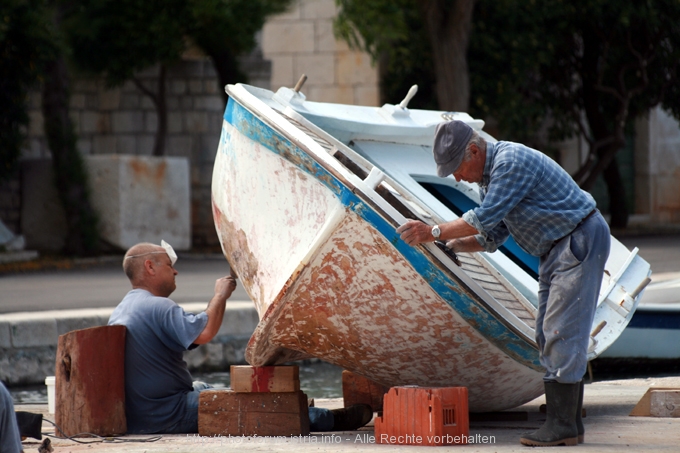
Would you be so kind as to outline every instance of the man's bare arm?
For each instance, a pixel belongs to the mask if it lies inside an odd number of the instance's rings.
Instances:
[[[208,322],[204,329],[194,341],[194,344],[205,344],[212,340],[219,330],[222,322],[226,306],[226,302],[233,292],[236,287],[236,282],[233,277],[230,276],[217,279],[215,286],[215,294],[209,303],[205,311],[208,316]]]
[[[410,220],[398,228],[396,232],[401,234],[401,239],[411,246],[426,242],[432,242],[436,239],[431,234],[432,226],[416,220]],[[478,233],[476,229],[470,225],[461,218],[456,220],[439,225],[441,232],[439,239],[444,241],[452,239],[468,237]]]
[[[467,252],[480,252],[485,250],[479,243],[474,236],[468,236],[468,237],[453,239],[446,243],[447,247],[456,253]]]

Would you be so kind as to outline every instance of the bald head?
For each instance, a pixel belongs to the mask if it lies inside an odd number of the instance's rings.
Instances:
[[[140,243],[131,247],[126,253],[123,262],[123,269],[126,275],[133,285],[141,279],[143,278],[144,262],[149,259],[158,264],[159,262],[158,257],[167,252],[161,246],[150,243]]]
[[[163,297],[168,297],[176,288],[175,276],[179,273],[173,267],[176,256],[170,245],[163,242],[161,246],[149,243],[140,243],[130,248],[126,253],[123,263],[123,268],[132,285],[133,289],[144,289],[156,296]]]

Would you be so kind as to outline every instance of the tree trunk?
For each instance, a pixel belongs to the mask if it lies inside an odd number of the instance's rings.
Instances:
[[[167,117],[166,98],[165,94],[166,90],[166,66],[160,62],[158,80],[156,93],[145,86],[139,78],[133,76],[132,80],[139,90],[141,91],[151,99],[155,106],[158,120],[157,128],[152,156],[161,156],[165,155],[165,144],[167,132]]]
[[[615,157],[625,144],[623,125],[623,121],[608,121],[601,107],[601,99],[603,95],[598,88],[599,82],[595,76],[598,72],[597,67],[600,63],[602,56],[602,44],[598,35],[584,29],[584,50],[582,63],[584,68],[582,74],[584,109],[588,123],[588,127],[592,135],[590,154],[589,159],[577,173],[575,179],[584,190],[591,190],[600,174],[602,174],[607,187],[609,202],[610,224],[611,228],[626,228],[628,219],[628,213],[625,198],[625,190]],[[625,104],[621,103],[618,118],[622,117],[627,108]]]
[[[160,65],[159,74],[157,96],[155,104],[158,118],[158,125],[156,133],[153,156],[161,156],[165,155],[165,144],[167,132],[167,117],[166,98],[165,94],[166,90],[166,66],[161,63]]]
[[[84,162],[77,149],[77,137],[69,113],[69,77],[63,56],[60,55],[46,65],[45,78],[42,95],[42,108],[45,132],[52,156],[55,184],[66,215],[67,231],[64,252],[75,255],[86,255],[95,253],[99,245],[99,237],[97,229],[97,216],[90,202],[87,173]]]
[[[226,85],[229,84],[247,80],[246,76],[242,72],[239,68],[238,60],[236,58],[231,52],[225,49],[205,49],[212,61],[218,76],[218,82],[220,86],[219,90],[223,98],[224,103],[226,104],[228,100],[228,96],[225,90]]]
[[[626,228],[629,215],[626,203],[626,196],[625,189],[616,160],[614,158],[605,169],[603,173],[603,177],[608,189],[609,199],[610,223],[611,228],[620,229]]]
[[[475,0],[422,0],[418,2],[432,48],[436,81],[436,91],[440,109],[445,110],[466,112],[469,106],[470,88],[466,53],[472,24],[472,16]]]

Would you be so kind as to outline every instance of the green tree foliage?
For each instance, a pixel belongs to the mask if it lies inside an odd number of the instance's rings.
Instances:
[[[549,142],[581,135],[589,145],[589,158],[573,176],[584,189],[589,190],[601,175],[607,186],[612,227],[625,227],[628,217],[624,187],[615,159],[635,118],[659,104],[680,118],[680,85],[676,79],[680,59],[680,1],[670,0],[476,0],[467,55],[470,78],[470,114],[497,122],[499,138],[521,141],[550,153]],[[392,86],[403,94],[411,83],[419,83],[421,91],[411,103],[429,108],[436,92],[439,108],[447,109],[436,89],[427,90],[426,83],[441,84],[443,79],[434,68],[442,53],[436,50],[441,45],[433,34],[432,13],[429,24],[423,7],[439,8],[441,21],[454,9],[455,1],[375,0],[335,0],[341,9],[335,31],[352,45],[366,50],[380,60],[383,94]],[[399,99],[395,92],[386,100],[392,102]]]
[[[188,43],[193,42],[211,58],[217,71],[221,86],[246,80],[245,76],[238,67],[237,56],[251,50],[255,45],[255,33],[262,28],[267,17],[285,10],[293,0],[146,0],[142,2],[135,0],[82,0],[69,10],[65,24],[75,61],[80,68],[91,73],[104,75],[109,86],[119,86],[131,79],[141,91],[150,96],[156,106],[159,122],[153,155],[163,155],[167,120],[165,104],[165,71],[167,66],[179,60]],[[155,90],[144,85],[134,74],[160,63],[159,82]]]
[[[335,23],[335,33],[345,39],[351,47],[367,51],[376,61],[380,61],[382,97],[387,102],[399,102],[413,82],[418,84],[421,92],[412,102],[412,107],[433,108],[435,104],[441,109],[466,111],[468,106],[469,90],[467,63],[465,59],[474,0],[335,0],[340,10]]]
[[[438,105],[435,92],[435,79],[430,46],[420,14],[413,0],[372,0],[363,2],[351,0],[336,0],[340,10],[334,24],[335,33],[347,41],[350,47],[363,50],[370,54],[375,62],[379,62],[381,98],[382,103],[398,104],[412,85],[417,84],[419,91],[409,104],[410,108],[437,109]]]
[[[70,114],[70,78],[66,61],[68,50],[64,45],[61,25],[65,7],[65,3],[55,3],[47,12],[52,19],[54,33],[52,37],[55,45],[55,52],[45,56],[43,72],[42,103],[45,135],[51,152],[55,187],[65,213],[67,228],[63,252],[70,255],[92,255],[99,251],[99,243],[98,216],[91,202],[89,183],[84,161],[77,147],[77,135]]]
[[[45,67],[45,79],[42,92],[42,108],[46,138],[51,152],[54,181],[60,201],[65,213],[67,229],[63,252],[70,255],[92,255],[99,251],[99,243],[98,216],[91,202],[89,180],[84,161],[77,147],[77,137],[74,125],[69,113],[70,81],[64,56],[60,54],[47,61]]]
[[[188,27],[186,32],[192,41],[210,57],[218,74],[221,93],[226,105],[227,97],[224,87],[228,84],[248,80],[238,66],[237,57],[252,50],[256,46],[255,36],[270,16],[284,12],[289,8],[293,0],[188,0],[192,20]]]
[[[60,11],[53,2],[42,0],[4,0],[0,5],[0,163],[0,178],[9,174],[17,161],[25,139],[24,132],[28,122],[26,99],[29,90],[43,84],[42,103],[45,133],[52,156],[55,186],[67,217],[67,234],[64,252],[79,255],[95,253],[98,246],[97,218],[89,201],[87,179],[83,161],[76,147],[76,136],[68,111],[68,78],[59,26]]]
[[[165,153],[165,140],[167,128],[167,114],[165,102],[165,74],[167,65],[177,62],[185,48],[185,23],[190,16],[186,0],[146,0],[142,2],[135,0],[83,0],[71,5],[64,17],[64,26],[75,63],[81,70],[97,75],[103,75],[109,87],[119,86],[130,80],[153,101],[157,113],[158,123],[153,155],[160,156]],[[145,85],[135,74],[159,63],[158,85],[154,88]]]
[[[680,100],[677,73],[680,60],[680,27],[677,22],[680,12],[680,2],[673,0],[553,0],[549,1],[479,0],[469,54],[472,82],[473,114],[495,117],[504,136],[528,140],[536,137],[542,128],[547,128],[550,139],[557,140],[580,135],[589,143],[589,158],[573,176],[582,187],[589,191],[599,175],[603,175],[608,191],[612,227],[625,227],[628,219],[623,182],[615,160],[616,154],[624,147],[626,131],[634,119],[660,104],[680,118]]]
[[[185,46],[183,21],[187,18],[186,4],[185,0],[146,0],[142,2],[135,0],[82,0],[74,3],[65,13],[64,24],[75,61],[82,69],[98,74],[103,74],[108,86],[119,86],[132,78],[134,74],[158,63],[167,64],[175,62],[179,57]]]
[[[23,145],[25,141],[25,132],[28,122],[26,100],[28,91],[38,80],[45,55],[53,51],[50,26],[45,10],[46,2],[42,0],[3,0],[0,4],[0,182],[13,173]]]

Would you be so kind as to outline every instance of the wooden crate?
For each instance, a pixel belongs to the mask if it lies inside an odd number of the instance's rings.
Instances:
[[[60,336],[58,340],[55,369],[55,422],[67,437],[86,432],[102,436],[122,435],[127,431],[125,412],[125,386],[124,365],[126,328],[122,326],[102,326],[68,332]],[[57,429],[57,436],[61,434]]]
[[[353,405],[362,403],[370,405],[373,411],[376,412],[383,410],[383,397],[388,392],[389,388],[357,374],[347,370],[343,370],[342,375],[342,387],[344,407],[348,407]]]
[[[449,445],[466,444],[469,436],[469,422],[467,388],[463,387],[430,388],[410,387],[395,387],[390,389],[384,399],[383,416],[375,418],[375,442],[383,444],[422,445]]]
[[[299,373],[299,366],[266,366],[260,367],[231,365],[230,372],[231,389],[235,392],[295,392],[300,390]]]
[[[200,393],[199,400],[198,420],[199,434],[203,436],[291,436],[308,435],[310,431],[307,398],[302,391],[277,393],[267,392],[260,392],[240,393],[229,390],[207,390]]]

